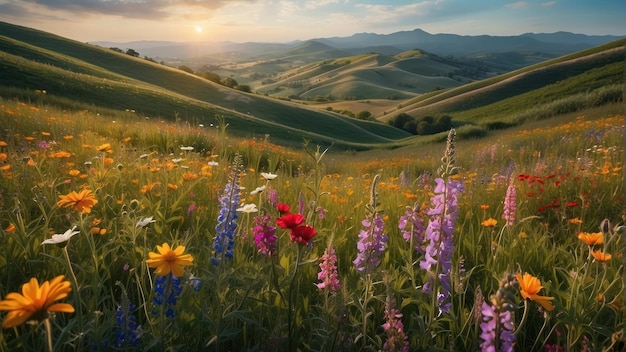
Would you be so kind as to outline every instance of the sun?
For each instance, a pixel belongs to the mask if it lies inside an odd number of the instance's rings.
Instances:
[[[202,33],[203,29],[203,28],[199,26],[195,26],[195,31],[198,33]]]

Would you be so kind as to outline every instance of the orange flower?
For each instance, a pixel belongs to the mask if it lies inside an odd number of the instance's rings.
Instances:
[[[80,175],[81,172],[79,170],[73,169],[69,171],[69,175],[73,177],[75,177],[79,175]]]
[[[525,299],[529,299],[535,301],[541,305],[544,309],[548,311],[553,311],[554,307],[550,301],[554,299],[554,297],[539,296],[537,293],[544,287],[541,284],[539,279],[527,273],[522,276],[521,274],[516,274],[516,277],[520,285],[520,292],[524,300]]]
[[[4,141],[0,141],[0,147],[6,147],[9,145]]]
[[[3,230],[8,233],[12,233],[16,232],[16,227],[14,223],[11,223]]]
[[[603,232],[591,233],[582,232],[578,234],[578,239],[579,239],[588,245],[591,246],[604,243],[603,238]]]
[[[55,158],[61,159],[62,158],[67,158],[71,157],[71,154],[67,152],[63,151],[57,151],[59,152],[54,152],[50,154],[50,157]]]
[[[582,224],[583,222],[580,218],[576,217],[576,218],[569,219],[568,222],[571,224]]]
[[[74,207],[74,210],[84,213],[90,213],[93,206],[98,203],[98,201],[92,191],[88,189],[84,189],[78,193],[74,191],[66,195],[59,195],[60,200],[57,202],[57,206],[66,208],[70,207]]]
[[[597,261],[601,263],[604,263],[609,261],[610,259],[611,261],[612,256],[611,254],[602,252],[603,251],[597,250],[599,251],[592,251],[592,255],[595,259]]]
[[[481,210],[486,210],[490,208],[490,206],[485,204],[481,204],[480,206]]]
[[[493,219],[492,217],[481,222],[482,225],[486,227],[495,227],[497,224],[497,220]]]
[[[186,246],[179,246],[175,249],[172,249],[166,242],[161,246],[156,245],[159,253],[149,252],[149,258],[146,262],[150,268],[156,268],[155,272],[157,275],[164,276],[170,273],[175,277],[179,277],[183,275],[184,267],[191,265],[194,259],[191,254],[183,254]]]
[[[66,303],[52,303],[55,301],[65,298],[71,290],[71,286],[69,281],[64,281],[64,276],[60,275],[49,281],[45,281],[40,287],[37,278],[31,278],[29,282],[21,286],[22,294],[14,292],[8,294],[4,300],[0,301],[0,310],[9,311],[2,324],[2,327],[9,328],[18,326],[28,320],[33,320],[42,321],[48,318],[49,312],[58,312],[73,313],[75,308],[71,305]]]

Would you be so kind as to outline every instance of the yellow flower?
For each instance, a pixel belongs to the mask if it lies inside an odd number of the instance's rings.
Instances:
[[[599,251],[592,251],[592,255],[595,259],[597,261],[601,263],[604,263],[609,261],[610,259],[611,261],[612,256],[611,254],[602,252],[603,251],[597,250]]]
[[[521,274],[516,274],[516,277],[520,285],[520,290],[521,294],[524,299],[529,299],[535,301],[541,305],[544,309],[548,311],[553,311],[554,307],[550,301],[554,299],[554,297],[539,296],[537,293],[544,287],[541,284],[539,279],[527,273],[522,276]]]
[[[112,152],[111,145],[108,143],[107,143],[96,147],[96,150],[99,151],[107,153],[111,153]]]
[[[66,208],[70,207],[74,207],[74,210],[84,213],[90,213],[93,206],[99,202],[95,197],[91,190],[85,189],[78,193],[74,191],[66,195],[59,195],[60,200],[57,202],[57,206]]]
[[[80,175],[81,172],[79,170],[73,169],[69,171],[69,175],[73,177],[75,177],[79,175]]]
[[[179,246],[175,249],[171,248],[167,243],[163,243],[162,247],[157,245],[157,249],[159,253],[149,252],[149,258],[146,262],[150,268],[156,268],[155,272],[157,275],[164,276],[171,272],[173,276],[178,277],[183,275],[184,266],[188,266],[192,264],[194,257],[190,254],[183,254],[186,246]]]
[[[52,303],[55,301],[65,298],[71,290],[71,286],[69,281],[64,281],[64,276],[60,275],[49,281],[45,281],[40,287],[37,278],[31,278],[29,282],[21,286],[22,293],[9,293],[4,300],[0,301],[0,310],[9,311],[2,324],[2,328],[10,328],[20,325],[28,320],[33,320],[42,321],[48,318],[48,312],[58,312],[73,313],[75,308],[71,305],[66,303]]]
[[[493,219],[492,217],[481,222],[482,225],[486,227],[495,227],[497,224],[497,220]]]
[[[592,233],[580,232],[577,237],[586,244],[590,246],[596,245],[599,244],[603,244],[603,236],[602,232]]]

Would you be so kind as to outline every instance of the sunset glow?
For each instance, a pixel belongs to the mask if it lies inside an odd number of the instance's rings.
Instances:
[[[525,33],[551,33],[562,31],[592,35],[626,35],[623,18],[626,9],[623,1],[613,0],[602,1],[582,0],[573,4],[563,1],[523,1],[495,2],[488,0],[426,0],[417,2],[405,0],[381,1],[298,0],[268,1],[200,1],[96,0],[90,1],[68,0],[64,1],[42,0],[0,0],[0,21],[38,29],[72,39],[89,42],[100,41],[124,42],[142,40],[184,41],[199,40],[199,34],[210,32],[220,36],[201,40],[244,42],[282,42],[367,33],[387,34],[400,31],[411,31],[418,28],[433,34],[442,33],[465,35],[519,35]],[[190,38],[190,33],[195,34],[195,38]]]

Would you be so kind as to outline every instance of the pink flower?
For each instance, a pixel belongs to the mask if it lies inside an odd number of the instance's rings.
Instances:
[[[336,268],[337,259],[334,248],[330,247],[325,250],[324,255],[320,258],[321,262],[319,265],[321,270],[318,274],[318,280],[323,280],[315,285],[320,289],[328,289],[333,293],[338,291],[341,287],[340,283],[338,279],[337,266]]]

